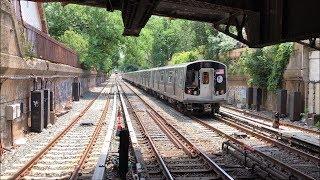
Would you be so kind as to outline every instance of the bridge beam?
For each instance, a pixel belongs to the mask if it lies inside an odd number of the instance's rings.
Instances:
[[[146,24],[153,13],[154,10],[158,4],[160,0],[123,0],[122,10],[122,14],[123,22],[125,27],[123,35],[130,36],[139,36],[139,34],[141,30]]]
[[[320,0],[310,0],[306,1],[296,0],[178,0],[121,0],[123,1],[115,0],[30,0],[38,2],[58,2],[79,4],[105,8],[110,11],[115,10],[121,10],[125,29],[123,35],[134,36],[138,36],[141,30],[146,24],[151,15],[155,15],[169,17],[200,21],[210,23],[218,30],[252,47],[260,47],[285,42],[294,41],[311,40],[309,44],[312,46],[312,39],[320,38],[320,23],[315,22],[320,18],[319,10],[320,4]]]

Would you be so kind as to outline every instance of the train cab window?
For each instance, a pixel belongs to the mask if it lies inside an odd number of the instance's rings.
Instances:
[[[202,79],[202,83],[205,84],[209,84],[209,73],[207,72],[203,72]]]
[[[198,95],[200,94],[200,90],[199,83],[200,85],[199,78],[199,72],[196,70],[188,70],[186,74],[186,81],[185,85],[186,83],[185,92],[188,94],[194,95]]]

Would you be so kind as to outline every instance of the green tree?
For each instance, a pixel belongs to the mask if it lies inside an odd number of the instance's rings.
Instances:
[[[88,51],[89,43],[88,38],[83,36],[83,35],[77,33],[72,30],[66,30],[63,35],[58,38],[60,41],[64,43],[71,48],[77,51],[79,54],[81,62],[85,62],[86,59],[88,55]]]
[[[181,52],[177,53],[174,54],[171,61],[170,60],[168,64],[172,64],[171,65],[175,64],[179,64],[189,62],[191,62],[199,59],[201,56],[198,50],[194,50],[194,51]]]
[[[123,29],[120,14],[119,12],[115,13],[110,13],[102,9],[76,5],[71,4],[63,7],[60,3],[50,3],[45,6],[49,29],[49,33],[53,36],[68,44],[71,47],[78,51],[82,62],[89,68],[95,68],[99,70],[107,70],[111,67],[117,66],[120,51],[119,46],[123,42],[123,37],[121,33]]]
[[[245,72],[250,76],[249,84],[263,88],[267,89],[274,92],[278,89],[282,87],[282,83],[283,75],[285,69],[289,61],[291,55],[293,51],[293,43],[286,43],[267,47],[260,49],[250,49],[241,55],[240,61],[245,68]]]

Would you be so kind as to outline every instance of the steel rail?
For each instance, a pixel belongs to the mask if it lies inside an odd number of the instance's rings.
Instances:
[[[304,179],[307,179],[314,180],[314,178],[309,176],[294,168],[293,168],[286,164],[270,156],[269,156],[262,152],[250,146],[245,143],[238,140],[231,136],[216,128],[212,126],[200,119],[193,116],[191,118],[200,124],[204,126],[213,131],[217,132],[225,137],[231,141],[242,146],[243,146],[243,148],[250,151],[251,152],[256,153],[276,164],[280,165],[282,168],[286,169],[291,173],[298,177],[300,177]],[[239,129],[245,129],[240,127]],[[260,134],[259,136],[261,136]]]
[[[309,154],[305,152],[287,145],[283,143],[268,137],[261,134],[245,127],[237,124],[229,120],[219,117],[217,117],[219,120],[231,126],[241,130],[252,135],[270,143],[281,147],[285,149],[287,149],[292,152],[300,155],[304,157],[313,162],[318,163],[320,162],[320,158]]]
[[[222,149],[226,151],[228,153],[230,153],[238,159],[244,162],[245,166],[250,166],[253,170],[257,171],[257,174],[261,174],[261,177],[265,177],[266,176],[265,173],[267,173],[267,176],[273,179],[277,179],[275,180],[282,179],[288,179],[287,175],[283,174],[284,173],[276,169],[271,169],[269,164],[264,161],[259,160],[257,157],[255,157],[248,152],[249,151],[245,149],[244,150],[242,146],[238,147],[237,145],[232,143],[228,140],[228,141],[222,143]],[[232,149],[234,150],[230,150],[230,146]]]
[[[64,136],[81,118],[89,109],[92,105],[97,99],[104,90],[107,87],[105,86],[94,99],[90,101],[90,102],[84,110],[82,110],[80,114],[72,120],[72,122],[61,132],[57,135],[50,141],[46,147],[45,147],[39,152],[30,160],[13,175],[10,179],[21,179],[37,162]]]
[[[301,130],[306,132],[313,133],[320,136],[320,131],[318,130],[311,129],[306,127],[298,126],[288,122],[283,121],[279,121],[280,125],[285,126],[286,126],[297,129]],[[224,108],[233,110],[244,114],[250,116],[258,118],[271,122],[274,120],[268,117],[261,116],[247,111],[245,110],[240,110],[233,107],[222,106],[224,107]]]
[[[147,110],[146,110],[147,112],[150,116],[156,123],[169,138],[172,139],[173,143],[176,144],[177,148],[181,149],[182,148],[183,150],[188,156],[195,157],[198,155],[198,152],[194,151],[193,147],[188,142],[184,143],[181,142],[178,137],[171,132],[172,129],[170,126],[168,129],[168,125],[163,123],[162,120],[160,120],[163,118],[157,116],[153,111]],[[162,118],[160,119],[158,118]],[[171,129],[169,129],[170,127]],[[180,134],[179,135],[180,137]]]
[[[250,127],[255,133],[256,131],[256,129],[261,129],[262,131],[266,131],[270,134],[272,134],[276,136],[274,137],[278,137],[284,140],[285,140],[291,144],[293,144],[293,143],[297,145],[312,151],[313,152],[317,152],[318,154],[320,150],[320,146],[315,145],[306,141],[301,140],[284,134],[283,133],[273,129],[269,129],[267,125],[261,122],[249,119],[248,118],[244,116],[236,117],[237,115],[231,112],[226,112],[220,111],[220,115],[221,115],[224,117],[226,117],[237,124],[241,123],[241,126],[246,127],[249,129]],[[246,120],[259,124],[263,125],[262,126],[258,126],[248,122],[246,122]],[[241,120],[241,118],[243,119],[247,119],[245,120]],[[263,137],[265,137],[268,135],[266,134],[264,135],[267,135]],[[319,161],[320,163],[320,159],[318,159]],[[261,133],[260,132],[257,132],[257,133]],[[291,146],[288,147],[292,148]],[[261,132],[262,133],[264,133],[265,132]],[[271,136],[270,139],[272,138]]]
[[[190,154],[192,154],[195,152],[207,162],[211,167],[215,173],[223,179],[226,180],[233,180],[233,178],[227,173],[217,164],[212,160],[203,152],[199,149],[184,136],[173,126],[164,119],[157,111],[136,92],[128,85],[125,82],[124,84],[146,105],[158,118],[155,118],[156,122],[157,120],[161,120],[165,126],[169,127],[173,132],[169,131],[167,132],[171,134],[171,136],[176,136],[180,137],[178,139],[182,145],[186,143],[190,148],[191,146],[190,152],[191,150]]]
[[[152,139],[147,132],[146,128],[145,127],[141,121],[141,120],[137,114],[136,110],[132,108],[132,106],[128,99],[127,95],[124,92],[122,86],[120,85],[119,87],[121,88],[122,92],[119,91],[119,93],[122,93],[127,100],[128,102],[128,106],[131,110],[132,111],[135,118],[140,126],[144,136],[145,136],[149,143],[150,143],[151,147],[155,154],[163,170],[163,173],[167,179],[173,180],[174,179],[171,173],[165,163],[161,155],[157,149],[156,148],[155,144],[154,144]],[[125,103],[124,101],[123,103]]]
[[[88,144],[77,165],[70,178],[70,180],[76,180],[78,177],[80,172],[84,166],[86,162],[84,161],[88,158],[89,154],[97,140],[100,133],[103,125],[109,108],[110,100],[110,94],[112,91],[112,87],[111,87],[108,94],[108,98],[101,116],[92,136],[89,143]]]

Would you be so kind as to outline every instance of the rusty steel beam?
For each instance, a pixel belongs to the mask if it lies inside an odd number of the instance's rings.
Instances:
[[[122,9],[122,14],[123,22],[125,27],[123,35],[130,36],[139,36],[139,34],[141,30],[146,24],[153,13],[154,10],[158,4],[160,0],[123,0]]]

